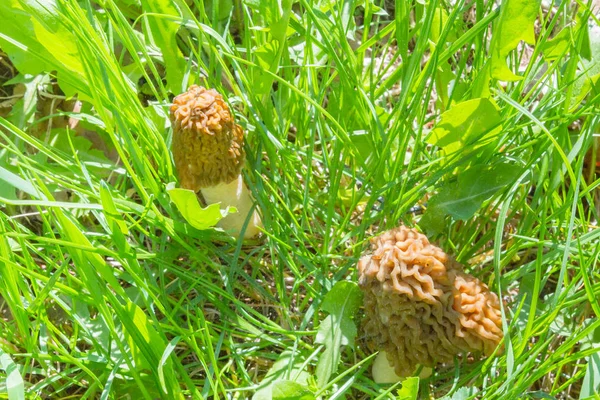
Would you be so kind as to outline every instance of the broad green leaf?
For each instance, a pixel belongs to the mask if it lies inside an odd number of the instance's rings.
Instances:
[[[476,387],[462,387],[455,392],[450,396],[446,395],[440,400],[467,400],[473,397],[477,392],[478,391]]]
[[[263,71],[268,71],[276,75],[277,73],[283,53],[287,48],[286,43],[289,21],[291,14],[292,0],[284,0],[272,3],[270,12],[266,13],[268,28],[271,40],[261,45],[254,51],[255,61],[261,68],[254,70],[253,84],[256,94],[267,94],[271,89],[273,80],[271,76]],[[269,3],[264,1],[263,8]]]
[[[272,389],[272,400],[314,400],[315,396],[309,389],[302,385],[293,381],[281,380],[282,381],[275,382]]]
[[[0,369],[4,370],[6,374],[6,387],[9,400],[25,400],[24,387],[24,382],[22,377],[19,371],[17,366],[8,354],[4,353],[0,347]]]
[[[7,169],[0,166],[0,184],[5,187],[5,184],[14,188],[28,194],[35,199],[44,198],[43,194],[39,193],[34,185],[30,182],[26,180],[15,174]],[[1,183],[3,182],[6,184]]]
[[[0,183],[0,198],[10,200],[17,200],[17,193],[14,185],[8,185],[4,184]],[[2,178],[3,172],[4,174],[6,170],[10,175],[10,176],[15,175],[2,166],[6,164],[2,158],[0,158],[0,181],[6,180]]]
[[[435,12],[433,16],[431,28],[430,33],[430,37],[433,43],[437,43],[445,27],[448,22],[449,17],[447,12],[443,8],[437,7]],[[450,42],[456,40],[456,32],[453,28],[446,37],[446,41]]]
[[[536,310],[533,310],[533,316],[531,313],[532,295],[534,294],[535,278],[535,273],[529,273],[522,277],[519,287],[519,294],[516,299],[515,303],[519,304],[523,303],[523,306],[515,322],[515,326],[523,331],[526,329],[528,321],[536,316]]]
[[[19,74],[4,85],[13,84],[20,84],[22,87],[22,98],[17,101],[12,110],[8,119],[16,126],[20,129],[25,129],[26,126],[33,122],[37,106],[38,98],[38,86],[49,82],[50,80],[47,74],[30,75],[28,74]]]
[[[370,156],[374,153],[374,148],[373,135],[369,132],[365,130],[358,130],[350,133],[350,138],[352,142],[356,147],[358,151],[357,158],[361,165],[365,165]]]
[[[230,15],[232,11],[233,7],[233,0],[211,0],[209,1],[205,1],[204,5],[207,16],[212,20],[215,13],[218,20],[222,20],[227,19]]]
[[[445,223],[445,218],[446,216],[439,207],[436,207],[436,204],[430,201],[427,207],[425,212],[421,218],[419,222],[419,226],[429,235],[437,235],[444,231]]]
[[[276,42],[272,41],[267,43],[266,43],[259,47],[253,52],[256,62],[261,69],[254,69],[254,75],[252,84],[255,92],[261,94],[266,94],[271,90],[273,79],[270,75],[263,71],[270,71],[272,68],[278,61],[277,57],[279,45]]]
[[[79,58],[79,54],[74,35],[64,24],[60,17],[56,0],[5,0],[0,3],[0,47],[8,53],[13,63],[21,73],[35,75],[44,72],[57,71],[57,75],[60,86],[67,95],[72,95],[77,92],[86,93],[84,68]]]
[[[288,25],[290,21],[290,17],[292,13],[292,4],[295,2],[291,0],[282,0],[277,2],[278,6],[277,9],[281,8],[281,13],[277,19],[277,20],[272,23],[270,27],[270,31],[273,38],[279,42],[280,52],[280,56],[283,49],[287,35],[288,29]]]
[[[443,229],[445,217],[449,215],[456,220],[466,220],[472,217],[480,208],[483,202],[491,197],[500,190],[511,184],[521,174],[521,168],[515,165],[506,163],[501,163],[492,166],[482,165],[476,165],[463,172],[459,172],[456,181],[443,187],[438,194],[431,198],[426,211],[419,223],[422,228],[433,234],[440,233]]]
[[[80,161],[85,162],[91,162],[112,164],[101,150],[93,148],[93,144],[90,140],[83,136],[78,134],[74,131],[61,128],[53,129],[51,133],[50,142],[54,148],[61,150],[68,154],[72,154],[74,149],[75,150]]]
[[[419,377],[409,377],[402,381],[402,388],[398,392],[397,400],[417,400],[419,389]]]
[[[174,203],[186,221],[195,228],[201,230],[208,229],[216,225],[218,221],[224,217],[229,212],[226,210],[222,211],[218,203],[212,204],[204,208],[201,207],[196,195],[193,191],[179,188],[175,188],[174,183],[169,183],[166,189],[172,202]],[[228,210],[232,212],[236,209],[229,206]]]
[[[472,90],[471,95],[475,98],[486,98],[490,97],[490,88],[489,86],[491,78],[490,70],[491,70],[489,59],[477,74],[475,78],[472,83]]]
[[[466,146],[479,145],[486,144],[488,140],[492,138],[501,131],[502,119],[497,107],[492,101],[486,98],[479,98],[455,104],[447,111],[441,115],[441,120],[430,134],[426,140],[429,143],[441,147],[446,154],[450,154]]]
[[[130,233],[123,218],[117,209],[107,184],[103,181],[101,181],[100,188],[100,196],[105,216],[110,225],[115,243],[122,253],[126,253],[129,251],[130,247],[125,237]]]
[[[458,78],[452,71],[449,65],[442,65],[438,66],[435,77],[436,88],[438,93],[438,98],[436,104],[442,112],[448,106],[449,92],[450,87],[453,80],[455,84],[451,86],[457,87],[456,86],[456,82]],[[455,95],[454,98],[461,98]]]
[[[320,309],[330,314],[321,322],[315,341],[317,343],[325,345],[325,349],[320,356],[316,372],[319,387],[325,386],[332,374],[336,372],[341,354],[341,347],[346,345],[353,346],[355,337],[357,333],[357,328],[354,320],[354,316],[362,303],[362,293],[355,282],[340,281],[334,285],[332,289],[326,294]]]
[[[600,389],[600,353],[596,353],[586,357],[587,362],[586,373],[582,385],[580,394],[579,399],[587,399],[598,393]]]
[[[595,348],[599,351],[586,357],[587,364],[585,376],[582,383],[579,399],[581,400],[591,398],[599,393],[600,389],[600,328],[595,328],[591,334],[586,337],[582,344],[582,349],[591,348],[589,347]]]
[[[522,79],[522,77],[514,74],[507,66],[506,59],[512,50],[516,48],[520,41],[524,41],[532,45],[535,41],[534,22],[539,10],[540,0],[506,0],[502,2],[500,16],[494,27],[491,48],[491,76],[496,79],[506,81],[513,81]]]
[[[572,44],[572,27],[567,27],[560,31],[555,37],[550,40],[546,41],[542,46],[542,51],[544,58],[548,61],[553,61],[564,56],[568,49]]]
[[[273,397],[273,389],[279,381],[294,382],[304,387],[307,385],[310,374],[302,369],[305,359],[299,355],[287,350],[282,353],[278,359],[269,370],[261,382],[259,388],[252,397],[252,400],[271,400]]]
[[[337,18],[341,22],[343,30],[347,38],[354,39],[354,35],[356,30],[356,25],[354,17],[354,13],[359,2],[355,0],[344,0],[343,3],[338,1],[338,7],[341,8]]]
[[[18,0],[8,0],[0,2],[0,47],[7,52],[11,61],[22,74],[36,75],[43,71],[52,71],[57,62],[52,55],[37,41],[33,25],[32,16],[20,5]]]
[[[578,43],[577,50],[580,56],[587,61],[591,61],[592,57],[591,48],[591,43],[590,32],[587,25],[587,21],[583,21],[580,25],[580,21],[582,21],[582,16],[580,11],[576,18],[576,24],[580,26],[580,32],[583,36],[581,41]],[[594,29],[598,29],[598,27],[594,27]]]
[[[440,208],[445,214],[450,215],[455,219],[466,220],[472,217],[481,206],[483,202],[491,197],[497,192],[511,183],[516,179],[521,171],[521,167],[511,164],[505,163],[501,163],[493,166],[481,165],[477,165],[470,168],[464,172],[458,172],[457,183],[444,187],[430,202],[430,207],[434,206]]]
[[[581,64],[582,68],[577,78],[573,84],[573,97],[572,102],[573,108],[578,107],[591,91],[594,96],[600,93],[600,27],[596,27],[589,31],[590,59],[589,61],[583,60]],[[581,28],[587,30],[587,25]]]
[[[168,18],[170,16],[181,17],[180,13],[171,0],[142,0],[142,4],[143,10],[147,13],[160,14],[146,16],[150,32],[145,32],[151,39],[161,50],[166,70],[168,88],[173,93],[178,94],[187,88],[187,82],[183,82],[184,74],[186,67],[186,62],[178,47],[176,37],[180,25],[175,21]]]

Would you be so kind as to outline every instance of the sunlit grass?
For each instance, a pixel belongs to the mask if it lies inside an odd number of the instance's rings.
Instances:
[[[581,393],[593,393],[600,381],[598,347],[600,297],[597,157],[599,120],[597,87],[584,94],[586,77],[597,74],[598,38],[587,39],[586,23],[596,24],[586,3],[563,2],[549,11],[539,8],[534,46],[520,45],[508,56],[508,67],[524,79],[507,83],[484,77],[494,30],[502,12],[489,1],[400,1],[394,9],[375,2],[234,2],[233,10],[224,2],[144,1],[55,1],[49,11],[27,0],[11,0],[0,6],[0,17],[12,18],[10,7],[20,4],[32,18],[0,26],[0,46],[12,59],[20,73],[49,74],[68,97],[76,93],[83,104],[80,115],[67,113],[112,151],[112,157],[92,149],[65,128],[48,127],[41,112],[23,120],[16,111],[0,120],[0,232],[0,398],[31,398],[250,398],[276,360],[286,351],[289,368],[305,371],[287,377],[323,398],[394,398],[396,390],[374,384],[359,333],[355,346],[342,349],[339,369],[320,387],[315,371],[324,347],[316,342],[316,332],[327,314],[319,310],[324,297],[337,281],[356,280],[355,265],[371,235],[403,223],[428,231],[438,243],[504,299],[504,352],[491,359],[458,359],[420,382],[420,398],[476,394],[478,398],[579,398]],[[171,132],[167,116],[170,99],[193,83],[214,87],[226,96],[246,132],[246,179],[263,218],[265,233],[262,240],[242,244],[215,230],[199,231],[186,224],[164,189],[176,179],[170,152]],[[425,141],[442,113],[467,100],[486,96],[486,91],[497,106],[502,128],[484,147],[474,141],[449,154]],[[434,225],[423,223],[435,194],[452,185],[470,166],[517,165],[518,171],[508,184],[493,193],[464,221],[447,214],[433,214]],[[569,27],[568,44],[550,55],[548,40]],[[56,86],[27,86],[35,108],[39,90],[63,96]],[[17,103],[14,109],[28,111],[27,104]]]

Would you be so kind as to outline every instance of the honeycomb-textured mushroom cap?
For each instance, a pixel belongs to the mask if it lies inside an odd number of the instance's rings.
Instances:
[[[245,156],[243,148],[243,129],[235,123],[232,113],[220,94],[215,90],[193,85],[188,91],[175,97],[170,110],[170,116],[173,128],[173,138],[172,149],[181,187],[195,191],[222,183],[228,183],[239,177]]]
[[[456,272],[453,281],[453,309],[459,314],[459,318],[462,329],[457,332],[457,336],[463,338],[467,343],[468,348],[483,351],[486,355],[490,355],[497,346],[503,336],[501,328],[501,317],[500,306],[498,298],[494,293],[490,292],[487,286],[476,278],[470,275],[460,272]]]
[[[475,278],[460,271],[459,265],[452,260],[438,247],[430,243],[426,237],[415,230],[402,226],[371,239],[372,253],[363,257],[358,263],[359,283],[364,293],[365,318],[363,326],[368,345],[373,351],[384,350],[397,375],[406,376],[412,374],[418,365],[433,367],[437,363],[450,361],[458,353],[472,351],[484,351],[487,355],[493,351],[502,337],[498,297],[488,290],[487,286]]]

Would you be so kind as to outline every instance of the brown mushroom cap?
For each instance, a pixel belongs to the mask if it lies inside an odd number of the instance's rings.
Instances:
[[[462,272],[455,272],[455,277],[453,281],[453,309],[458,312],[460,323],[462,328],[456,333],[458,337],[462,337],[467,343],[469,349],[483,351],[485,355],[490,355],[494,350],[503,337],[503,332],[501,328],[501,316],[499,300],[496,294],[489,291],[488,287],[476,278]]]
[[[483,351],[487,354],[493,352],[502,337],[501,322],[498,298],[479,280],[459,270],[460,266],[453,261],[438,247],[430,243],[426,237],[415,230],[402,226],[372,239],[372,254],[364,256],[358,264],[359,283],[364,293],[365,319],[363,325],[369,347],[374,351],[384,349],[398,376],[407,376],[413,373],[418,364],[432,368],[436,363],[450,361],[458,353],[472,351]]]
[[[243,129],[236,124],[227,104],[216,90],[192,85],[188,91],[175,97],[170,110],[170,117],[174,131],[172,147],[175,162],[180,181],[181,187],[195,191],[222,183],[228,183],[239,177],[245,156],[243,148]]]

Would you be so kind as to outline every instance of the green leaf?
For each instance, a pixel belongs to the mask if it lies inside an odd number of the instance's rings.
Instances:
[[[73,154],[74,149],[78,157],[83,162],[90,162],[103,163],[107,164],[111,163],[102,151],[97,149],[93,148],[93,143],[85,137],[77,134],[74,130],[70,130],[61,128],[52,129],[50,141],[54,148],[61,150],[68,154]]]
[[[0,198],[11,200],[17,200],[17,195],[16,190],[14,185],[10,184],[8,185],[4,184],[0,184]],[[4,166],[9,166],[4,160],[5,156],[3,158],[0,151],[0,181],[5,181],[5,178],[2,177],[2,175],[6,175],[7,172],[10,180],[14,175],[20,180],[21,178],[4,168]],[[34,189],[31,186],[30,189]],[[27,184],[27,182],[24,183]]]
[[[439,7],[436,9],[432,19],[432,23],[430,33],[430,37],[433,43],[437,43],[445,27],[448,22],[449,17],[446,11],[443,8]],[[456,40],[456,29],[451,29],[449,33],[445,39],[450,42]]]
[[[451,86],[455,86],[459,79],[451,70],[450,66],[446,65],[438,66],[437,71],[435,77],[436,88],[438,93],[438,98],[436,104],[442,111],[446,108],[449,98],[449,91]],[[461,98],[455,94],[454,98]],[[450,84],[454,80],[454,85]]]
[[[165,375],[171,375],[173,370],[173,366],[170,357],[177,345],[181,338],[179,335],[169,342],[164,351],[162,355],[159,363],[158,368],[159,381],[163,390],[167,393],[167,385]]]
[[[521,168],[515,165],[506,163],[501,163],[493,166],[481,165],[477,165],[470,168],[467,171],[458,173],[457,183],[444,187],[435,197],[431,199],[429,207],[437,207],[442,210],[445,214],[450,215],[455,219],[466,220],[472,217],[481,206],[483,202],[491,197],[501,189],[504,188],[515,180],[521,172]]]
[[[472,97],[477,98],[479,97],[484,98],[490,97],[490,90],[489,85],[491,78],[491,69],[489,59],[481,69],[480,69],[472,83]]]
[[[284,49],[283,48],[287,35],[287,31],[292,9],[293,0],[282,0],[277,2],[278,6],[277,9],[281,8],[281,13],[276,20],[270,26],[270,30],[271,34],[275,40],[279,42],[280,48]]]
[[[24,382],[22,377],[19,371],[17,366],[8,354],[3,352],[0,347],[0,368],[5,371],[6,375],[6,385],[8,397],[9,400],[25,400],[24,389]]]
[[[477,392],[478,391],[476,387],[462,387],[455,392],[450,396],[446,395],[440,400],[466,400],[472,398]]]
[[[73,250],[72,255],[76,261],[80,274],[85,277],[86,284],[93,285],[95,289],[98,289],[98,285],[106,285],[115,291],[118,295],[125,296],[124,290],[119,283],[114,274],[114,269],[98,253],[81,250]],[[87,238],[80,227],[75,224],[72,215],[62,211],[60,208],[55,211],[65,233],[67,238],[76,244],[82,245],[85,248],[95,248]],[[98,278],[98,274],[101,276],[102,280]]]
[[[261,382],[259,388],[252,397],[252,400],[271,400],[273,397],[273,390],[276,384],[281,381],[290,382],[294,382],[304,387],[308,384],[308,379],[310,378],[310,374],[302,369],[305,359],[292,351],[287,350],[282,352],[278,359],[269,370]]]
[[[536,399],[542,399],[553,400],[557,400],[556,397],[552,396],[547,393],[543,391],[539,390],[539,391],[528,392],[527,395],[529,398]]]
[[[211,0],[209,1],[205,1],[204,7],[207,14],[211,20],[215,14],[219,21],[227,19],[231,14],[233,7],[233,0]]]
[[[498,133],[501,131],[502,119],[497,107],[492,101],[486,98],[479,98],[455,104],[447,111],[442,114],[440,121],[432,131],[426,140],[429,143],[443,148],[446,154],[450,154],[458,150],[476,143],[479,145],[485,144]]]
[[[580,56],[587,61],[591,61],[592,57],[591,46],[591,41],[590,34],[587,23],[587,19],[582,20],[582,15],[581,10],[577,15],[576,19],[576,23],[582,27],[580,29],[583,36],[582,40],[578,43],[577,50]],[[580,20],[584,22],[580,24]],[[598,30],[598,27],[593,28]]]
[[[173,93],[178,94],[187,88],[187,82],[183,82],[184,74],[187,65],[185,60],[178,47],[176,37],[180,25],[174,20],[169,19],[163,16],[170,16],[181,17],[180,13],[171,0],[143,0],[142,3],[143,10],[147,13],[161,14],[163,15],[150,15],[146,17],[150,28],[150,32],[145,32],[151,39],[161,50],[166,70],[168,88]]]
[[[166,394],[171,395],[173,399],[183,399],[175,374],[172,361],[169,355],[172,350],[170,346],[166,346],[163,337],[156,330],[142,309],[127,299],[126,305],[115,307],[115,311],[125,329],[125,337],[130,346],[133,359],[137,368],[150,370]]]
[[[129,233],[127,226],[121,215],[118,211],[115,205],[108,186],[102,179],[100,186],[100,196],[105,216],[112,232],[112,236],[115,243],[121,254],[128,254],[131,248],[126,238]]]
[[[402,383],[402,388],[398,391],[398,395],[397,400],[417,400],[419,389],[419,377],[407,377]]]
[[[86,87],[84,69],[79,57],[79,53],[74,35],[69,31],[60,18],[60,13],[55,0],[5,0],[0,3],[0,47],[8,53],[12,62],[21,73],[35,75],[44,72],[57,71],[59,84],[67,95],[72,95],[79,91],[84,92]]]
[[[44,198],[43,194],[39,193],[35,186],[30,182],[26,180],[15,174],[7,169],[0,166],[0,182],[5,182],[10,186],[16,189],[28,194],[35,199]],[[1,185],[4,187],[5,185]]]
[[[235,208],[229,206],[228,210],[221,211],[219,203],[212,204],[204,208],[200,206],[196,195],[193,191],[179,188],[175,188],[174,183],[169,183],[166,189],[172,202],[173,202],[186,221],[195,228],[199,230],[208,229],[216,225],[218,221],[224,217],[229,212],[236,212]]]
[[[505,81],[512,81],[524,79],[522,77],[514,74],[507,66],[506,59],[511,51],[516,48],[520,41],[524,41],[532,45],[535,41],[534,24],[541,0],[506,0],[502,2],[500,16],[493,30],[493,36],[490,50],[491,54],[491,75],[493,78]]]
[[[325,297],[320,309],[331,314],[322,321],[317,332],[316,343],[325,344],[325,349],[319,359],[316,372],[319,387],[325,386],[332,374],[336,372],[341,354],[341,346],[347,345],[353,346],[357,332],[357,328],[354,320],[354,316],[362,303],[362,293],[355,282],[340,281],[329,291]]]
[[[515,165],[507,163],[500,163],[492,166],[484,165],[476,165],[463,172],[459,172],[456,181],[443,187],[438,194],[431,198],[426,211],[418,224],[431,234],[438,234],[443,230],[445,217],[449,215],[456,220],[466,220],[472,217],[481,207],[482,203],[491,197],[500,190],[511,184],[521,174],[521,168]]]
[[[315,396],[309,389],[302,385],[293,381],[281,380],[274,383],[272,390],[272,400],[314,400]]]
[[[599,393],[600,387],[600,328],[595,328],[582,342],[582,349],[589,348],[595,348],[599,351],[586,357],[587,364],[586,373],[581,388],[579,399],[587,399]]]
[[[265,94],[270,92],[273,82],[273,78],[266,71],[276,74],[278,70],[283,53],[288,48],[285,45],[287,37],[287,31],[291,14],[293,0],[285,0],[278,2],[274,2],[270,8],[267,2],[263,2],[261,8],[267,7],[272,10],[264,13],[264,17],[267,18],[268,30],[270,33],[270,40],[256,48],[254,52],[254,59],[260,68],[253,70],[253,85],[254,91],[258,94]],[[282,12],[279,13],[280,7]]]
[[[25,129],[26,125],[28,125],[34,120],[38,99],[38,86],[49,82],[50,80],[47,74],[32,75],[26,74],[20,74],[16,77],[5,83],[5,85],[12,84],[18,84],[22,85],[22,92],[23,97],[17,101],[13,107],[8,119],[16,126],[20,129]]]
[[[560,31],[555,37],[550,40],[546,41],[541,47],[544,58],[548,61],[553,61],[564,56],[569,48],[572,44],[572,38],[571,40],[572,30],[569,26]]]
[[[600,389],[600,353],[596,353],[586,357],[587,362],[586,373],[582,385],[580,394],[579,399],[586,399],[591,397],[595,394],[597,394]]]
[[[263,71],[270,71],[273,67],[277,69],[276,63],[279,61],[277,57],[279,45],[273,41],[267,43],[266,43],[259,47],[253,52],[256,62],[260,68],[258,69],[254,69],[254,74],[252,84],[255,92],[259,94],[267,94],[271,89],[273,81],[272,76]]]
[[[600,93],[600,28],[596,27],[589,32],[590,57],[589,61],[582,60],[582,70],[573,84],[573,97],[572,101],[573,107],[578,107],[591,91],[594,96]],[[581,27],[587,31],[587,27],[585,25]]]
[[[350,139],[355,146],[358,150],[357,159],[361,165],[365,165],[370,156],[374,153],[374,148],[373,135],[369,131],[363,130],[357,130],[350,133]]]

